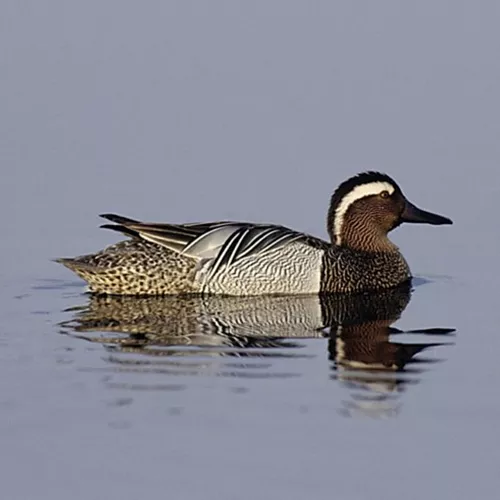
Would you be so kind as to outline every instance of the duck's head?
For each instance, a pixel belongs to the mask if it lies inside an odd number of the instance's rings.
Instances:
[[[332,196],[328,216],[327,224],[332,243],[361,250],[372,251],[383,251],[394,250],[395,246],[387,238],[387,233],[404,222],[417,223],[425,223],[434,225],[453,224],[450,219],[418,208],[407,200],[396,182],[386,174],[375,172],[365,172],[348,179],[339,186]]]

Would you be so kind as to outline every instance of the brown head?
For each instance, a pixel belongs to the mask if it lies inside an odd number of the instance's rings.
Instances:
[[[451,220],[445,217],[419,209],[408,201],[395,181],[385,174],[377,172],[365,172],[349,179],[341,184],[332,196],[327,221],[328,231],[333,244],[366,251],[394,251],[397,247],[387,238],[388,232],[405,222],[416,223],[425,223],[435,225],[452,224]]]

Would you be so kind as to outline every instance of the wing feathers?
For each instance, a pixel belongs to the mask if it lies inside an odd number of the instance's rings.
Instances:
[[[114,214],[100,214],[99,216],[106,219],[118,224],[137,223],[138,223],[138,221],[118,215]]]
[[[230,266],[243,259],[272,250],[299,240],[306,240],[311,238],[305,234],[294,231],[285,227],[267,224],[256,224],[226,221],[206,223],[170,224],[144,223],[114,214],[104,214],[100,216],[116,224],[106,224],[101,227],[118,231],[131,236],[140,238],[165,247],[173,251],[199,259],[213,260],[210,267],[210,277],[226,266]]]

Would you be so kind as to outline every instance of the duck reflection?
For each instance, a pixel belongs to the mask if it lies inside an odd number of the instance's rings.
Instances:
[[[356,305],[339,321],[333,319],[328,345],[329,358],[332,362],[333,372],[331,378],[340,381],[345,386],[351,389],[351,400],[345,402],[341,413],[348,415],[359,413],[375,416],[391,416],[398,413],[399,407],[396,395],[404,390],[407,385],[417,383],[418,379],[409,377],[423,371],[426,366],[439,360],[430,358],[414,357],[428,348],[451,344],[447,342],[421,342],[416,343],[396,342],[392,340],[396,335],[409,334],[417,334],[420,339],[448,335],[455,331],[451,328],[432,328],[403,331],[390,326],[399,318],[409,301],[411,290],[403,288],[392,290],[383,294],[361,296],[356,298]]]
[[[61,324],[64,332],[91,341],[105,344],[111,352],[108,361],[123,370],[173,374],[202,374],[208,371],[212,374],[252,378],[300,376],[293,372],[271,372],[272,358],[294,358],[315,357],[299,349],[307,338],[326,338],[328,345],[328,356],[332,364],[331,378],[337,380],[348,389],[350,394],[341,411],[345,416],[360,413],[377,416],[398,414],[398,394],[416,380],[410,375],[422,372],[433,360],[414,356],[424,350],[444,344],[440,342],[401,343],[392,341],[390,337],[407,333],[391,327],[408,305],[411,295],[411,287],[405,286],[379,293],[350,296],[248,297],[131,297],[91,296],[87,306],[71,309],[74,318]],[[411,330],[423,340],[430,336],[449,334],[453,329]],[[214,365],[214,357],[223,363]],[[417,363],[419,368],[406,368]]]

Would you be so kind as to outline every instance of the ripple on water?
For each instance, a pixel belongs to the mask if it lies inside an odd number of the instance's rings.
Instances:
[[[419,381],[423,373],[440,360],[421,353],[452,343],[447,339],[454,330],[449,328],[431,328],[402,331],[391,326],[401,315],[411,299],[410,287],[402,287],[381,293],[352,296],[252,297],[116,297],[88,296],[86,304],[65,310],[71,317],[60,324],[62,333],[95,344],[103,344],[105,366],[78,368],[84,371],[99,372],[113,376],[104,383],[111,389],[166,391],[183,391],[189,386],[187,382],[176,383],[174,377],[220,377],[240,380],[239,393],[247,391],[244,380],[295,379],[302,376],[305,362],[317,362],[318,354],[306,348],[306,339],[327,339],[327,351],[325,355],[330,361],[330,379],[344,388],[350,396],[338,405],[341,415],[396,416],[400,410],[400,394]],[[125,375],[132,375],[132,382],[120,380]],[[155,382],[148,383],[147,376],[155,376]],[[405,340],[410,332],[413,342]],[[160,383],[157,377],[164,377]]]

